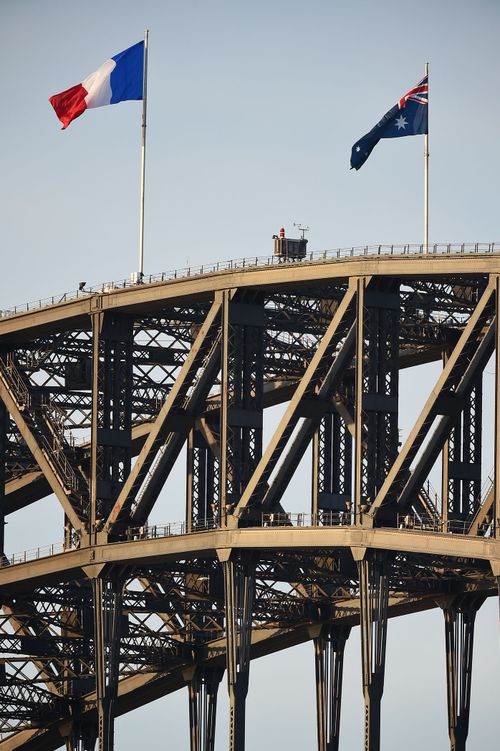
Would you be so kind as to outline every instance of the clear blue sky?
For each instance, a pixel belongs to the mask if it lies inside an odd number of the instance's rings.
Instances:
[[[0,308],[76,288],[78,281],[96,282],[124,278],[137,268],[141,105],[135,101],[87,112],[62,133],[47,97],[77,83],[107,59],[140,39],[146,26],[150,29],[149,111],[146,216],[146,272],[272,252],[271,236],[283,223],[289,232],[293,221],[309,224],[311,250],[362,244],[422,242],[423,185],[422,137],[381,142],[360,172],[349,171],[350,148],[422,75],[425,61],[430,62],[431,240],[436,242],[499,241],[497,179],[500,172],[500,65],[498,52],[499,0],[424,0],[420,1],[264,0],[147,1],[0,0],[0,77],[4,103],[0,127],[2,178],[0,186],[2,267]],[[446,749],[443,618],[437,612],[390,624],[383,751],[401,749],[401,727],[410,724],[404,750]],[[270,738],[289,751],[314,747],[313,676],[312,648],[308,646],[253,664],[249,702],[249,750],[270,747]],[[499,672],[496,603],[488,603],[479,616],[476,672],[470,750],[486,747],[494,733]],[[154,720],[149,742],[181,750],[188,748],[187,701],[183,691],[117,724],[117,745],[123,751],[138,747],[140,718]],[[362,720],[358,635],[353,636],[347,656],[343,749],[359,748]],[[222,687],[218,751],[226,747],[225,691]],[[21,536],[15,549],[26,547]],[[44,541],[55,539],[49,530]]]

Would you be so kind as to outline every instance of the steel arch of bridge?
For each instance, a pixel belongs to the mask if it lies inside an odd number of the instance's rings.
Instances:
[[[435,607],[443,608],[447,661],[448,730],[452,750],[465,749],[468,732],[475,614],[486,598],[498,592],[500,553],[497,501],[500,478],[499,330],[500,256],[493,251],[468,253],[460,253],[319,258],[299,263],[239,268],[95,293],[0,319],[0,520],[53,493],[64,511],[63,552],[8,558],[2,533],[0,641],[0,750],[49,751],[64,745],[68,751],[112,750],[115,717],[182,687],[188,687],[191,751],[214,750],[218,689],[225,673],[230,701],[229,748],[241,751],[245,744],[245,703],[252,659],[311,639],[315,647],[318,751],[341,749],[340,714],[344,646],[353,625],[361,627],[362,685],[365,702],[364,748],[379,750],[388,618]],[[401,370],[440,361],[441,371],[404,443],[399,444],[399,378]],[[186,465],[185,516],[180,529],[148,523],[160,495],[178,461]],[[482,467],[483,370],[495,358],[494,479],[485,489]],[[289,513],[286,495],[290,480],[309,463],[312,490],[302,514]],[[281,404],[281,418],[266,442],[262,433],[267,408]],[[428,475],[436,466],[441,473],[440,493],[429,493]]]

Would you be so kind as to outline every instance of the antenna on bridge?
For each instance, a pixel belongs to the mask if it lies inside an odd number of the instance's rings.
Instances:
[[[302,225],[301,223],[297,223],[293,222],[293,226],[298,228],[298,230],[302,233],[301,235],[301,239],[304,240],[305,238],[305,232],[308,232],[310,228],[309,227],[309,226]]]

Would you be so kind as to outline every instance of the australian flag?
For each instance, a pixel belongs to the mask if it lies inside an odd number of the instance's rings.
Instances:
[[[413,88],[402,97],[397,104],[388,111],[372,130],[356,142],[352,148],[350,164],[352,168],[358,170],[365,162],[380,139],[400,137],[428,133],[428,77],[426,76]]]

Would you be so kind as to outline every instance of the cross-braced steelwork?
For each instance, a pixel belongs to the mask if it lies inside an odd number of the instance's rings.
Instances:
[[[116,717],[184,687],[189,705],[191,751],[214,750],[218,691],[225,671],[230,702],[229,749],[241,751],[245,748],[245,708],[252,659],[312,640],[316,675],[317,743],[319,751],[342,749],[340,717],[344,647],[352,626],[361,625],[361,682],[365,703],[364,748],[373,751],[382,748],[381,714],[388,618],[441,606],[445,616],[449,736],[452,750],[465,751],[468,730],[475,612],[486,598],[498,594],[500,556],[498,496],[500,491],[500,256],[491,245],[435,247],[429,255],[392,247],[316,255],[294,263],[239,262],[211,268],[209,273],[153,279],[147,284],[113,286],[0,318],[0,652],[0,751],[112,750]],[[4,526],[9,516],[52,494],[59,505],[63,522],[47,546],[15,554]],[[433,361],[440,367],[413,425],[401,434],[400,411],[403,369],[420,381],[420,366]],[[490,485],[483,417],[486,408],[495,414],[495,431]],[[482,381],[485,367],[493,357],[495,372],[494,405]],[[430,487],[440,477],[441,493]]]

